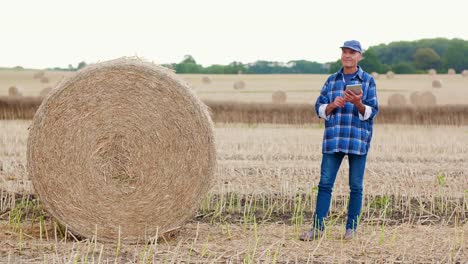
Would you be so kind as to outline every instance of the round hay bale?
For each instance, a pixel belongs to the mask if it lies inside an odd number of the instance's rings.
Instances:
[[[287,96],[286,92],[285,92],[281,90],[277,90],[279,91],[275,91],[272,95],[272,102],[278,104],[285,103],[287,100]]]
[[[449,68],[447,73],[450,75],[455,75],[456,73],[455,69],[451,68]]]
[[[207,76],[205,76],[202,78],[202,82],[205,84],[210,84],[212,81],[211,77]]]
[[[33,76],[34,79],[39,79],[43,77],[44,77],[45,73],[45,71],[37,71],[39,72],[35,72]]]
[[[49,78],[45,77],[42,77],[40,80],[41,83],[49,83]]]
[[[406,104],[406,99],[404,95],[400,94],[393,94],[389,97],[388,101],[388,105],[391,106],[396,107],[405,106]]]
[[[422,107],[428,107],[436,105],[436,98],[431,92],[427,91],[421,93],[418,98],[417,103],[416,105]]]
[[[461,74],[462,74],[463,77],[468,77],[468,70],[463,70]]]
[[[48,86],[49,87],[44,87],[46,88],[42,89],[39,95],[40,97],[44,97],[48,95],[52,89],[52,87]]]
[[[168,69],[136,59],[124,58],[87,66],[74,75],[63,81],[46,97],[36,113],[31,125],[27,147],[27,171],[35,189],[47,211],[77,234],[90,238],[97,232],[98,240],[112,242],[120,240],[133,243],[177,228],[193,214],[212,185],[216,163],[213,127],[207,108],[195,95],[185,82]]]
[[[436,75],[437,73],[438,72],[434,69],[429,69],[428,72],[429,75]]]
[[[246,83],[242,80],[238,80],[240,81],[236,81],[233,86],[235,90],[236,89],[244,89],[246,87]]]
[[[11,96],[21,96],[23,95],[22,90],[20,87],[14,86],[10,86],[12,87],[9,87],[8,91],[8,95]]]
[[[432,83],[432,87],[435,88],[442,88],[443,84],[442,86],[442,81],[437,79],[435,80],[433,80]]]
[[[379,78],[379,74],[376,72],[372,72],[371,75],[374,79],[378,79]]]
[[[395,75],[396,74],[392,71],[389,71],[386,73],[387,79],[393,79]]]
[[[412,105],[416,105],[418,104],[418,100],[420,95],[420,92],[416,91],[410,94],[410,101]]]

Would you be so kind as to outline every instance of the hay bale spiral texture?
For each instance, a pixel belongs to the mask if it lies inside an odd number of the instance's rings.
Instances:
[[[63,81],[47,95],[34,117],[29,136],[27,153],[28,173],[35,189],[47,211],[77,234],[89,238],[97,234],[98,240],[114,242],[120,237],[125,242],[135,242],[178,227],[191,216],[212,184],[216,163],[213,127],[207,108],[194,94],[187,85],[168,69],[132,58],[122,58],[85,67],[76,74]]]
[[[276,90],[272,95],[272,102],[277,104],[286,103],[287,99],[287,93],[281,90]]]

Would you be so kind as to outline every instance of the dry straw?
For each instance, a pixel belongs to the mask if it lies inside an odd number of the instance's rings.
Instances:
[[[378,79],[379,78],[379,74],[376,72],[372,72],[371,74],[374,79]]]
[[[202,78],[202,82],[205,84],[210,84],[212,81],[211,77],[207,76],[205,76]]]
[[[275,91],[272,95],[272,102],[278,104],[282,103],[286,103],[287,99],[287,93],[281,90],[277,90],[279,91]]]
[[[13,86],[9,87],[8,91],[8,95],[11,96],[21,96],[23,95],[22,90],[22,89],[16,86]]]
[[[461,74],[462,74],[463,77],[468,77],[468,70],[463,70]]]
[[[435,79],[437,80],[433,80],[432,83],[432,87],[435,88],[442,88],[443,85],[441,80]]]
[[[244,89],[246,87],[246,83],[242,80],[238,80],[240,81],[236,81],[233,86],[234,89]]]
[[[455,75],[456,73],[455,69],[451,68],[449,68],[447,73],[450,75]]]
[[[28,173],[35,189],[47,211],[77,234],[90,238],[97,234],[97,240],[112,242],[120,241],[133,242],[172,230],[185,222],[194,212],[212,184],[216,162],[213,127],[207,108],[195,95],[187,85],[168,69],[136,59],[123,58],[88,66],[63,81],[45,98],[34,117],[29,135],[27,153]]]
[[[393,94],[389,97],[388,101],[388,105],[391,106],[396,107],[405,106],[406,104],[406,99],[404,95],[400,94]]]

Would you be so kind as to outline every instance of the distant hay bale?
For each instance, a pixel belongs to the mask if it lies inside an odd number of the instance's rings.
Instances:
[[[428,72],[429,75],[436,75],[437,73],[438,72],[434,69],[429,69]]]
[[[379,74],[376,72],[372,72],[371,74],[374,79],[378,79],[379,78]]]
[[[11,96],[22,96],[23,94],[22,89],[20,87],[14,86],[10,86],[12,87],[9,87],[8,91],[8,95]]]
[[[468,77],[468,70],[463,70],[461,74],[462,74],[463,77]]]
[[[451,68],[447,70],[449,71],[447,73],[450,75],[455,75],[456,73],[455,69]]]
[[[210,84],[212,81],[211,77],[207,76],[205,76],[202,78],[202,82],[205,84]]]
[[[418,103],[418,99],[420,95],[420,92],[416,91],[410,94],[410,101],[412,105],[417,105]]]
[[[277,90],[279,91],[275,91],[272,95],[272,102],[278,104],[285,103],[287,100],[287,96],[286,92],[285,92],[281,90]]]
[[[49,78],[45,77],[42,77],[40,80],[41,83],[49,83]]]
[[[88,238],[97,235],[98,240],[110,242],[131,242],[146,241],[151,236],[174,230],[191,217],[212,185],[216,163],[213,127],[207,108],[181,79],[168,69],[136,59],[124,58],[88,66],[62,82],[44,99],[31,124],[27,147],[27,170],[36,192],[48,212],[75,233]]]
[[[443,84],[442,86],[442,81],[437,79],[435,80],[433,80],[432,83],[432,87],[435,88],[442,88]]]
[[[424,107],[428,107],[436,105],[436,97],[431,92],[427,91],[419,94],[417,101],[416,106]]]
[[[40,97],[44,97],[48,95],[52,89],[52,87],[48,86],[49,87],[44,87],[46,88],[42,89],[39,95]]]
[[[389,71],[386,73],[387,79],[393,79],[395,75],[396,74],[392,71]]]
[[[33,76],[34,79],[39,79],[43,77],[44,77],[45,73],[45,71],[37,71],[39,72],[35,72]]]
[[[242,80],[238,80],[240,81],[236,81],[233,86],[234,89],[244,89],[246,87],[246,83]]]
[[[406,99],[404,95],[400,94],[393,94],[389,97],[388,101],[388,105],[391,106],[397,106],[397,107],[401,106],[405,106],[406,104]]]

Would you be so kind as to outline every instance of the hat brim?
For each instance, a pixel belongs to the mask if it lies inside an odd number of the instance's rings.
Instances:
[[[361,50],[357,49],[353,47],[347,46],[342,46],[340,47],[341,49],[346,48],[351,49],[360,53],[361,53]]]

